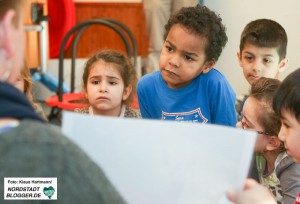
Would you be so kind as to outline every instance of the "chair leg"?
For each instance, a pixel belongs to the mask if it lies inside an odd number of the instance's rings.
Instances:
[[[56,107],[52,107],[50,112],[48,116],[48,121],[51,123],[55,123],[57,125],[61,125],[61,109],[60,109]]]

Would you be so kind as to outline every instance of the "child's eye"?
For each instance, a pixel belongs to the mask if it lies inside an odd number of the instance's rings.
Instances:
[[[286,128],[289,128],[290,127],[287,123],[283,122],[282,121],[282,125]]]
[[[109,84],[114,85],[118,84],[116,83],[118,82],[112,81],[110,82],[109,83]]]
[[[166,48],[168,51],[169,52],[173,52],[174,51],[172,47],[168,46],[166,46]]]
[[[100,83],[99,81],[95,80],[91,82],[91,83],[96,85]]]
[[[273,61],[270,59],[264,59],[264,63],[271,63]]]
[[[253,57],[251,56],[245,56],[244,58],[248,61],[252,61],[253,59]]]
[[[194,59],[190,57],[191,56],[185,55],[184,58],[189,61],[192,61]]]

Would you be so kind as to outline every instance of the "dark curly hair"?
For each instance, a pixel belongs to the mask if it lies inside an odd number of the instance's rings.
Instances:
[[[137,77],[134,67],[130,59],[127,57],[122,53],[112,50],[103,50],[96,53],[88,59],[88,60],[85,65],[83,75],[82,77],[83,85],[86,89],[87,83],[90,72],[93,67],[93,65],[101,60],[107,63],[111,63],[116,65],[116,67],[119,72],[124,83],[124,86],[127,87],[132,84],[132,91],[128,98],[124,103],[127,105],[133,100],[133,96],[136,91]]]
[[[172,15],[165,26],[164,40],[166,40],[168,34],[173,25],[178,24],[183,26],[187,29],[193,33],[202,37],[206,38],[206,46],[205,50],[206,58],[206,62],[211,61],[217,61],[222,51],[226,44],[228,39],[225,31],[226,29],[224,25],[222,24],[222,20],[220,16],[206,7],[198,5],[194,7],[184,7]]]
[[[241,35],[240,44],[240,50],[241,54],[242,52],[246,43],[259,47],[273,48],[277,48],[277,52],[279,56],[280,61],[286,57],[287,41],[288,43],[287,35],[284,28],[278,23],[272,20],[268,19],[259,19],[252,21],[246,25]]]

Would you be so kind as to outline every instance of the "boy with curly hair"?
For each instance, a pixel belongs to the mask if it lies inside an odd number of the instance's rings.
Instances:
[[[206,7],[197,5],[196,7],[184,7],[176,13],[172,15],[165,26],[164,45],[160,55],[159,66],[160,70],[146,75],[139,81],[137,89],[139,104],[142,116],[144,118],[193,122],[217,124],[231,126],[235,126],[236,122],[235,101],[235,94],[225,77],[218,71],[214,67],[227,41],[227,38],[222,20],[217,14]]]

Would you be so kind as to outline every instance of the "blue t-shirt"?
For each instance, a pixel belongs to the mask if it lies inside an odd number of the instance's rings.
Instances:
[[[163,79],[160,71],[153,72],[142,77],[138,84],[137,89],[138,98],[140,110],[143,118],[169,120],[206,123],[217,124],[231,126],[235,126],[237,121],[236,116],[235,104],[236,96],[233,90],[227,80],[220,72],[215,69],[213,69],[205,74],[201,74],[197,77],[188,85],[184,87],[176,89],[170,88],[168,86]]]

